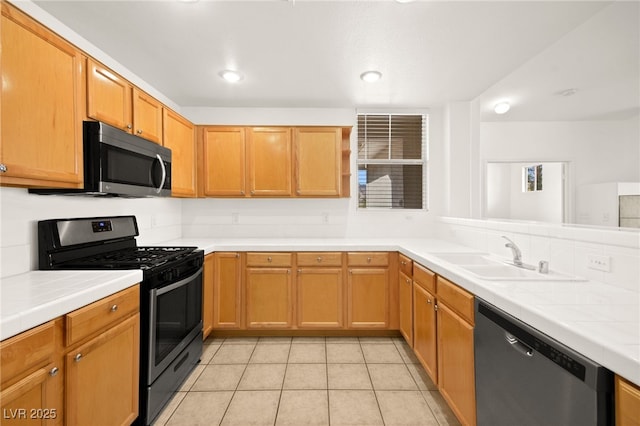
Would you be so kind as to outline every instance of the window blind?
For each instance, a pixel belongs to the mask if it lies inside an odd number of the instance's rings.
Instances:
[[[428,117],[423,114],[358,114],[358,192],[360,208],[418,209],[426,209],[426,138]]]

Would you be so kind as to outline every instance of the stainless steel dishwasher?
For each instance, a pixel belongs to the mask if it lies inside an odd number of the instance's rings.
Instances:
[[[613,425],[613,375],[610,371],[515,318],[480,299],[475,299],[476,320],[474,332],[477,420],[477,426],[562,426]]]

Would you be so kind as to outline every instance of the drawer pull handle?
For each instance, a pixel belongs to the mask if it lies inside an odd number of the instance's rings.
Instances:
[[[322,261],[322,257],[318,256],[320,257],[316,257],[318,258],[316,259],[318,263],[321,263]]]
[[[140,129],[139,129],[135,132],[139,135],[140,135],[144,132]]]
[[[431,299],[427,298],[427,304],[431,304]]]
[[[7,166],[4,164],[0,164],[0,172],[3,173],[7,172]]]
[[[81,353],[79,353],[75,355],[74,360],[76,363],[80,361],[81,361],[82,357],[83,357]]]
[[[239,258],[240,256],[239,252],[238,254],[237,252],[235,255],[236,258]]]
[[[408,279],[406,279],[406,283],[409,284],[410,284],[410,280]]]
[[[54,367],[50,370],[49,374],[51,377],[55,377],[58,374],[59,370],[57,367]]]
[[[131,130],[132,129],[132,125],[131,124],[127,124],[126,127],[127,129]]]
[[[112,312],[116,312],[118,310],[118,306],[117,304],[113,304],[115,305],[111,306],[110,311]]]
[[[270,264],[271,263],[273,259],[272,258],[270,255],[268,258],[267,256],[267,260]]]
[[[371,257],[367,257],[367,263],[371,263],[372,259]]]

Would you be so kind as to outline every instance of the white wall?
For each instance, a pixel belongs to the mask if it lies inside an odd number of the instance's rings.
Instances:
[[[13,188],[0,188],[0,277],[13,275],[37,269],[37,221],[46,219],[119,215],[136,215],[140,232],[139,245],[153,244],[178,238],[182,235],[181,200],[164,198],[142,199],[99,198],[71,196],[47,196],[28,194],[27,189]]]
[[[441,155],[442,135],[441,113],[439,109],[430,110],[429,138],[430,142],[430,160],[427,179],[430,203],[430,211],[413,211],[363,210],[357,208],[357,148],[356,109],[282,108],[183,108],[183,113],[191,120],[199,124],[252,125],[324,125],[353,126],[351,137],[351,198],[333,199],[188,199],[183,201],[183,233],[185,237],[211,237],[215,238],[244,237],[346,237],[350,236],[367,237],[395,236],[400,237],[419,237],[432,235],[433,220],[437,216],[443,189],[438,185],[442,180]]]
[[[620,121],[563,122],[484,122],[480,124],[480,161],[566,161],[570,162],[570,180],[574,189],[583,184],[606,182],[640,182],[640,168],[638,164],[640,157],[640,120],[637,116],[631,119]],[[568,194],[570,207],[575,205],[575,190]],[[576,222],[573,214],[571,221]]]
[[[524,220],[557,223],[563,223],[563,188],[564,184],[562,176],[563,172],[561,163],[543,163],[543,191],[522,192],[522,179],[523,167],[532,163],[511,164],[511,175],[509,180],[511,189],[510,202],[510,209],[512,217]]]

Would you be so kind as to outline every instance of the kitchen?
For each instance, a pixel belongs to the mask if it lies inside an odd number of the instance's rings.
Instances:
[[[115,49],[91,34],[91,28],[81,27],[82,11],[64,14],[64,3],[15,2],[18,7],[196,125],[323,126],[351,127],[350,197],[297,199],[291,198],[94,198],[35,196],[20,188],[0,188],[2,200],[2,277],[13,277],[38,269],[37,221],[51,218],[135,215],[140,229],[139,245],[162,245],[175,241],[203,240],[212,251],[247,252],[265,247],[262,251],[302,251],[301,246],[291,245],[291,239],[314,239],[327,250],[350,251],[349,239],[357,246],[361,239],[385,238],[379,249],[416,255],[412,260],[449,278],[451,274],[421,250],[401,243],[401,239],[434,238],[503,257],[511,256],[500,237],[505,234],[516,241],[529,264],[548,259],[551,269],[587,278],[630,293],[630,298],[638,298],[638,233],[630,230],[608,230],[495,220],[487,221],[483,211],[483,166],[489,160],[571,161],[574,186],[599,182],[638,182],[638,145],[637,95],[632,106],[616,105],[614,109],[631,111],[628,117],[581,121],[565,115],[558,124],[540,113],[559,114],[590,94],[577,83],[562,81],[563,86],[537,87],[528,90],[552,92],[576,86],[579,90],[573,95],[551,97],[559,105],[538,105],[537,119],[514,118],[531,122],[526,133],[527,144],[514,153],[501,144],[492,152],[480,151],[500,137],[513,140],[512,123],[503,122],[491,112],[497,97],[509,96],[517,85],[504,76],[520,73],[526,81],[533,80],[531,73],[545,68],[536,58],[544,57],[576,59],[553,49],[565,43],[573,47],[580,30],[599,30],[612,19],[638,16],[597,2],[572,10],[554,10],[555,22],[537,41],[527,39],[519,28],[532,16],[549,16],[548,10],[524,9],[522,5],[509,10],[513,20],[502,23],[498,4],[487,3],[488,9],[463,3],[451,6],[454,10],[430,11],[439,18],[459,16],[463,23],[488,37],[478,41],[477,52],[465,51],[466,58],[440,56],[470,42],[467,33],[451,34],[428,20],[443,47],[425,54],[449,65],[438,71],[425,69],[426,59],[417,59],[416,66],[425,74],[440,72],[440,87],[421,88],[413,79],[413,91],[396,84],[389,64],[375,57],[346,69],[356,77],[346,86],[321,86],[336,71],[329,67],[319,67],[313,85],[301,77],[269,75],[272,91],[256,86],[249,71],[236,86],[226,86],[216,73],[235,64],[223,45],[213,53],[222,58],[211,72],[213,100],[199,100],[201,89],[184,94],[152,71],[161,68],[154,58],[138,61],[128,57],[134,50],[119,58]],[[428,111],[428,210],[389,211],[360,209],[356,181],[356,113]],[[251,2],[252,13],[229,2],[228,17],[243,12],[244,19],[230,20],[230,25],[245,25],[246,40],[237,35],[239,45],[256,42],[247,28],[256,27],[271,6],[276,8],[284,22],[293,13],[299,33],[318,17],[337,19],[321,2]],[[544,320],[549,312],[533,306],[524,307],[503,295],[490,301],[581,352],[593,352],[595,343],[576,337]],[[412,22],[412,15],[427,20],[423,2],[404,5],[383,1],[381,10],[355,9],[337,33],[348,34],[359,13],[370,13],[374,25],[387,14],[396,13],[400,22]],[[636,359],[635,364],[624,364],[615,371],[637,385],[638,339],[617,335],[615,357]],[[183,12],[194,19],[209,2],[188,4],[161,3],[170,17]],[[303,47],[292,40],[290,29],[273,33],[273,43],[280,43],[293,58]],[[367,86],[357,76],[374,66],[382,67],[382,80]],[[610,258],[610,272],[586,267],[588,256]],[[175,69],[163,78],[186,85],[190,77],[185,69]],[[120,10],[104,10],[104,26],[124,21]],[[514,98],[512,108],[505,116],[518,114],[529,106],[523,99],[519,106]],[[628,93],[637,93],[637,71],[634,89],[617,93],[613,100],[626,101]],[[567,197],[568,211],[577,219],[576,198]],[[566,139],[574,133],[582,137],[575,144],[552,138],[557,134]],[[620,146],[602,142],[602,135],[616,135]],[[514,46],[499,31],[521,35]],[[585,168],[598,175],[595,181],[577,173]],[[251,55],[259,59],[267,47],[259,44]],[[75,2],[71,8],[85,8],[90,16],[91,4]],[[126,45],[113,34],[105,33],[107,40]],[[619,53],[614,49],[594,45],[589,32],[589,46]],[[600,364],[610,363],[596,346]],[[364,42],[353,35],[353,45],[360,48]],[[163,51],[144,54],[163,58]],[[144,40],[141,34],[120,36]],[[517,69],[530,61],[533,69]],[[325,99],[327,93],[336,93],[337,99]],[[2,115],[9,114],[3,97]],[[57,6],[60,20],[75,30],[55,20]],[[637,56],[637,39],[630,50]],[[596,167],[603,158],[609,167]],[[327,35],[327,42],[343,43]],[[497,45],[479,49],[489,41]],[[605,108],[604,96],[595,92]],[[116,8],[118,4],[106,3],[102,6]],[[622,63],[613,58],[602,63]],[[259,63],[251,73],[261,72]],[[448,71],[454,84],[447,84]],[[477,68],[474,64],[496,64]],[[275,74],[274,63],[267,68]],[[287,86],[292,91],[280,94]]]

